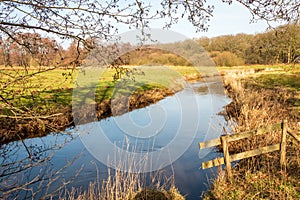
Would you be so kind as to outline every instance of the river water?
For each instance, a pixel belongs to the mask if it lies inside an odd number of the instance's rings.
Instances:
[[[215,168],[202,170],[201,163],[219,155],[214,148],[199,150],[199,142],[219,137],[226,124],[224,117],[218,114],[230,100],[225,96],[221,82],[210,81],[212,82],[198,82],[189,85],[186,89],[145,108],[138,109],[122,115],[108,118],[92,123],[69,129],[62,133],[54,133],[44,137],[27,139],[23,141],[12,142],[1,147],[0,166],[0,198],[37,199],[45,195],[58,191],[70,190],[72,187],[76,188],[87,189],[90,182],[105,179],[108,171],[107,163],[99,162],[105,153],[98,150],[99,145],[103,150],[102,141],[95,142],[96,130],[90,127],[100,127],[107,140],[122,149],[125,141],[130,144],[134,143],[136,148],[140,152],[148,152],[151,146],[151,152],[160,152],[171,143],[174,142],[173,149],[168,152],[169,157],[161,153],[161,159],[157,157],[158,165],[153,164],[151,170],[145,169],[145,177],[155,173],[158,168],[164,178],[174,175],[175,185],[183,195],[186,195],[186,199],[201,199],[201,194],[208,189],[210,181],[214,178],[217,172]],[[81,132],[89,127],[89,135]],[[176,141],[172,139],[182,135]],[[193,114],[197,114],[196,120]],[[183,148],[179,147],[182,143]],[[166,161],[162,164],[161,160]]]

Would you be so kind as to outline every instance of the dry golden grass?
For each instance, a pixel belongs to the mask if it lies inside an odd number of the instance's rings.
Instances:
[[[174,182],[174,175],[170,176],[165,174],[164,171],[160,171],[160,170],[148,173],[149,174],[143,173],[142,169],[146,168],[148,157],[146,156],[136,164],[136,159],[126,154],[121,154],[121,152],[116,150],[117,154],[123,155],[122,160],[118,161],[117,166],[115,166],[115,170],[108,168],[108,178],[102,181],[98,179],[96,181],[89,184],[88,190],[83,191],[73,188],[61,195],[59,199],[64,200],[112,200],[183,200],[185,199],[176,188]],[[136,148],[125,141],[124,147],[128,152],[132,147],[135,152]],[[121,170],[126,168],[126,171]]]
[[[220,172],[219,176],[214,182],[209,192],[205,197],[206,200],[211,199],[300,199],[300,144],[298,144],[288,137],[287,154],[287,165],[285,169],[281,169],[279,162],[279,152],[275,152],[241,160],[233,167],[233,178],[232,182],[228,181],[224,172]],[[299,112],[289,106],[289,99],[295,98],[294,93],[289,90],[282,87],[270,89],[257,87],[246,87],[247,78],[243,80],[225,76],[224,81],[228,95],[232,98],[232,103],[226,108],[228,120],[231,125],[231,131],[235,133],[252,130],[271,124],[279,123],[284,119],[288,119],[288,127],[294,131],[299,132]],[[279,142],[281,138],[280,132],[270,132],[263,136],[243,140],[230,144],[230,152],[233,153],[254,149],[263,146],[274,144]]]

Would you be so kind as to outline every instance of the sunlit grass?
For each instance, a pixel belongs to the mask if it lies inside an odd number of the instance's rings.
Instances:
[[[276,64],[272,65],[245,65],[241,66],[225,67],[217,67],[219,71],[228,70],[242,70],[253,69],[260,70],[269,69],[273,69],[277,70],[279,69],[292,70],[298,70],[300,69],[300,65],[299,64],[295,65],[289,65],[279,64]]]
[[[278,74],[263,74],[257,77],[253,78],[253,81],[261,87],[270,89],[273,88],[278,88],[283,87],[287,89],[294,90],[300,90],[300,75],[294,74],[280,73],[276,73]]]
[[[1,68],[0,73],[0,79],[1,77],[0,87],[1,95],[16,106],[19,107],[25,107],[40,112],[45,111],[48,109],[58,109],[62,106],[71,106],[73,88],[77,87],[78,80],[77,79],[80,70],[64,69],[56,69],[41,73],[38,73],[38,70],[30,69],[28,71],[22,70],[9,70]],[[174,83],[185,76],[191,74],[196,74],[198,73],[196,69],[192,67],[182,66],[127,66],[128,70],[136,69],[135,73],[123,74],[120,79],[116,80],[113,78],[116,71],[113,69],[108,68],[104,70],[102,74],[99,74],[99,82],[92,88],[86,88],[86,90],[93,90],[95,93],[95,101],[99,102],[110,99],[117,93],[127,93],[142,92],[146,90],[150,90],[156,88],[165,88],[174,87]]]

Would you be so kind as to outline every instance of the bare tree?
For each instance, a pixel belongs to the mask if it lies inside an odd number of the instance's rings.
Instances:
[[[130,0],[126,1],[116,0],[29,0],[0,0],[0,39],[2,56],[4,65],[12,65],[8,47],[4,42],[8,40],[13,42],[15,46],[28,48],[15,53],[16,58],[20,65],[24,67],[26,74],[17,71],[13,75],[4,70],[0,70],[0,124],[5,124],[9,127],[21,120],[31,121],[35,120],[38,127],[43,131],[45,128],[53,131],[57,130],[56,127],[64,127],[63,125],[55,126],[51,126],[55,121],[62,121],[56,119],[57,113],[50,113],[43,114],[34,112],[30,107],[16,105],[14,102],[21,92],[17,91],[12,92],[7,89],[9,85],[19,87],[24,91],[31,86],[28,82],[32,77],[43,72],[51,70],[60,65],[55,65],[51,68],[43,69],[37,72],[27,74],[28,65],[30,58],[27,53],[34,53],[31,44],[27,44],[29,40],[19,36],[27,33],[41,35],[45,34],[51,36],[56,36],[62,39],[69,39],[73,40],[77,47],[73,47],[78,51],[77,59],[83,59],[79,54],[94,47],[94,41],[106,41],[113,40],[116,33],[118,33],[118,27],[122,25],[143,30],[148,27],[151,21],[159,19],[165,19],[165,27],[170,27],[184,18],[188,19],[190,23],[194,25],[197,31],[207,30],[209,21],[213,15],[215,1],[211,2],[204,0],[162,0],[158,2],[142,0]],[[295,21],[299,20],[300,0],[284,0],[280,1],[274,0],[235,0],[239,3],[246,7],[253,15],[253,19],[261,19],[269,21],[279,20],[287,22]],[[46,53],[49,57],[49,51],[42,47],[38,49],[45,53],[34,58],[42,65],[48,64],[49,59],[44,57]],[[233,0],[223,0],[219,2],[231,4]],[[36,91],[31,92],[32,99],[34,102]],[[71,123],[68,116],[66,120],[70,125]],[[50,43],[54,46],[54,42],[49,41],[45,43]],[[11,130],[4,133],[13,132],[16,130]],[[77,63],[73,59],[71,63]],[[26,90],[23,94],[29,94]],[[33,40],[34,43],[40,40]],[[43,120],[48,120],[47,124]],[[85,47],[85,51],[81,50]],[[38,42],[43,45],[44,43]]]
[[[274,21],[293,22],[298,21],[300,18],[300,1],[298,0],[284,0],[280,1],[272,0],[236,0],[244,6],[250,11],[253,17],[253,20],[258,19],[262,19],[268,21]],[[231,0],[224,0],[222,1],[226,1],[230,3],[233,1]]]
[[[14,0],[0,0],[0,7],[2,11],[0,15],[0,31],[7,36],[14,38],[14,33],[28,31],[40,31],[54,34],[64,38],[73,38],[83,42],[89,37],[95,37],[106,40],[118,30],[116,24],[125,24],[130,27],[141,28],[147,27],[149,22],[158,18],[167,18],[166,26],[169,27],[173,24],[178,22],[184,16],[199,30],[207,30],[207,23],[212,16],[214,7],[213,3],[210,4],[203,0],[160,0],[160,6],[154,6],[157,2],[138,0],[121,1],[117,0],[102,1],[96,0],[55,0],[51,1],[37,0],[32,1]],[[285,0],[281,1],[273,0],[235,0],[250,10],[254,17],[269,20],[278,20],[291,21],[299,19],[299,10],[300,4],[298,0]],[[222,0],[222,2],[231,4],[234,0]]]
[[[55,34],[61,37],[62,39],[71,38],[78,40],[84,43],[87,38],[94,37],[106,40],[117,31],[117,27],[113,25],[117,23],[125,24],[141,28],[147,19],[153,18],[153,16],[149,16],[148,4],[147,6],[137,1],[125,2],[123,3],[117,0],[104,1],[92,0],[56,0],[52,1],[36,0],[32,1],[14,0],[1,0],[0,5],[2,12],[0,15],[0,30],[7,36],[15,39],[14,33],[28,31],[38,31]]]

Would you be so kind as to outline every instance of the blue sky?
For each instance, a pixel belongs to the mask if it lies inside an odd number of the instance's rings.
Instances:
[[[214,15],[209,23],[210,26],[207,32],[198,32],[197,34],[195,28],[186,20],[180,20],[177,24],[173,26],[170,30],[177,32],[186,36],[189,38],[199,38],[204,36],[211,37],[222,35],[227,35],[231,34],[244,33],[252,34],[264,32],[268,28],[268,24],[264,21],[259,21],[254,23],[250,23],[252,16],[249,11],[245,7],[238,3],[234,1],[231,5],[224,3],[220,0],[216,1],[217,0],[208,0],[208,4],[212,4],[216,6],[213,15]],[[151,28],[162,28],[162,23],[157,21],[151,24]],[[119,33],[126,32],[126,28],[121,28]],[[275,27],[280,24],[271,23]]]
[[[173,31],[180,31],[185,30],[183,33],[189,37],[198,37],[204,36],[211,37],[215,36],[232,34],[241,33],[251,33],[251,34],[264,31],[267,27],[267,24],[261,21],[256,23],[250,23],[251,15],[249,11],[241,5],[237,3],[230,5],[221,2],[215,4],[215,9],[213,15],[214,15],[209,23],[210,26],[207,32],[195,33],[194,29],[191,25],[182,23],[175,26]]]
[[[250,23],[252,16],[248,9],[243,6],[235,1],[230,5],[224,3],[220,0],[207,0],[207,5],[214,5],[215,7],[213,15],[209,24],[210,26],[207,32],[200,32],[196,33],[196,29],[192,25],[192,24],[185,19],[180,20],[177,24],[173,25],[170,30],[183,35],[187,38],[213,37],[222,35],[226,35],[242,33],[252,34],[264,32],[269,27],[267,22],[261,20],[254,23]],[[150,28],[154,28],[158,29],[162,28],[164,24],[164,20],[155,20],[150,23]],[[128,29],[128,25],[121,25],[113,24],[119,28],[119,34],[126,34],[130,31],[133,29]],[[157,1],[145,0],[145,2],[149,1],[154,7],[158,6]],[[61,41],[61,44],[65,47],[69,46],[70,41]],[[272,27],[276,27],[280,24],[272,23]]]

